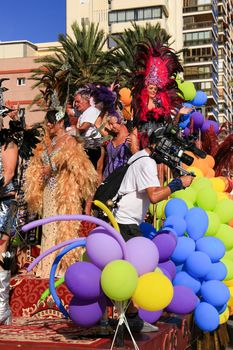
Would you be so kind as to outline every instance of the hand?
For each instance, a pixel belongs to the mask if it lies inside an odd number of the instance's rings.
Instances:
[[[183,106],[179,111],[180,114],[183,115],[189,114],[193,109],[194,108],[190,107]]]
[[[182,182],[183,187],[185,188],[190,186],[194,178],[193,176],[189,175],[184,175],[186,176],[181,176],[180,179]]]

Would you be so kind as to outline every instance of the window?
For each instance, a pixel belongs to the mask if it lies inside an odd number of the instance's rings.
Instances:
[[[117,15],[118,15],[118,22],[125,22],[126,20],[126,15],[125,11],[119,11]]]
[[[21,78],[17,78],[17,86],[24,86],[26,83],[26,79],[22,77]]]
[[[153,19],[158,18],[162,18],[162,10],[161,6],[155,6],[157,7],[152,7],[138,8],[130,10],[126,10],[112,11],[109,14],[109,24],[114,23],[130,21],[139,21]]]
[[[126,19],[127,21],[131,21],[134,20],[134,10],[128,10],[126,13]]]

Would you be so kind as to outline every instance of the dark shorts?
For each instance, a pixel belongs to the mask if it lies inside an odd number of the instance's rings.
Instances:
[[[140,236],[142,236],[142,234],[140,230],[138,225],[134,224],[122,224],[118,223],[120,230],[120,232],[123,237],[125,241],[127,241],[132,238]]]
[[[86,152],[89,157],[90,160],[95,168],[96,170],[97,166],[97,163],[101,155],[101,149],[99,146],[98,148],[92,149],[85,149]]]

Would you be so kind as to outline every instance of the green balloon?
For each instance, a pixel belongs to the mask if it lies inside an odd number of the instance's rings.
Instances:
[[[224,258],[226,258],[233,261],[233,249],[226,251],[225,256],[224,254]]]
[[[138,281],[138,275],[136,270],[132,264],[127,261],[123,260],[114,260],[105,266],[102,272],[101,277],[101,286],[105,294],[111,299],[117,301],[124,301],[130,299],[134,293],[136,289]]]
[[[163,201],[157,203],[157,205],[153,205],[152,202],[149,206],[149,211],[151,215],[154,215],[156,212],[156,218],[160,219],[165,218],[164,210],[167,200],[163,200]],[[155,209],[156,211],[154,214]]]
[[[88,256],[86,250],[82,255],[80,259],[80,261],[85,262],[91,262]]]
[[[196,90],[194,85],[193,83],[188,81],[184,81],[183,83],[179,84],[178,85],[179,89],[182,91],[184,98],[186,101],[190,101],[193,100],[196,94]]]
[[[233,219],[233,201],[229,199],[225,198],[227,199],[223,199],[218,202],[214,210],[215,213],[218,214],[219,217],[221,222],[225,224],[229,222],[229,221]]]
[[[197,206],[205,210],[207,210],[211,211],[216,207],[217,201],[217,194],[215,190],[213,188],[209,187],[204,187],[206,188],[203,188],[197,192],[196,202]]]
[[[225,278],[225,280],[232,280],[233,278],[233,261],[229,259],[224,256],[221,260],[222,264],[223,262],[227,269],[227,274]]]
[[[220,239],[223,243],[227,251],[232,249],[233,247],[233,228],[228,225],[224,224],[221,224],[218,231],[217,232],[215,236],[216,237]]]
[[[191,189],[192,188],[197,191],[201,190],[202,188],[206,188],[208,185],[208,187],[212,187],[212,184],[210,180],[208,180],[210,179],[205,177],[201,177],[199,178],[195,178],[192,183],[191,185]]]
[[[208,216],[208,227],[206,231],[205,236],[214,236],[218,231],[220,227],[221,222],[220,221],[219,216],[215,213],[211,211],[206,211],[206,212]]]
[[[178,191],[175,192],[171,194],[171,197],[174,198],[179,198],[184,200],[185,202],[186,200],[190,203],[194,203],[196,199],[196,192],[194,188],[188,187],[188,188]]]

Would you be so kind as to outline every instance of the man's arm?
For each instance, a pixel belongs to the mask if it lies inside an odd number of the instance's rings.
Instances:
[[[77,128],[77,129],[79,132],[81,134],[88,130],[90,128],[91,124],[92,123],[87,122],[83,122],[80,127]]]
[[[3,186],[6,186],[11,181],[14,176],[18,158],[18,149],[16,144],[12,143],[11,143],[7,146],[6,150],[3,145],[2,148],[2,156],[3,166],[4,172],[3,170],[4,181]]]
[[[171,186],[167,185],[169,186],[163,187],[150,187],[146,189],[148,197],[149,197],[151,203],[155,204],[167,198],[172,193]],[[193,177],[188,175],[186,176],[182,176],[179,178],[181,181],[183,188],[189,187],[193,180]]]

